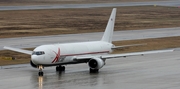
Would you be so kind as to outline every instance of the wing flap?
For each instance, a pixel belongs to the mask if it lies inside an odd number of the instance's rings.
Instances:
[[[19,49],[21,48],[16,48],[5,46],[2,48],[9,50],[18,52],[31,55],[32,53],[33,52],[29,50]]]

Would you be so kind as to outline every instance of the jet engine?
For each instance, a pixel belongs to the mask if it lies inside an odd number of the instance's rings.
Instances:
[[[102,68],[105,64],[105,63],[102,59],[98,58],[94,58],[89,60],[88,64],[91,70],[92,69],[98,69]]]
[[[37,68],[37,64],[36,66],[32,61],[30,61],[30,65],[35,68]]]

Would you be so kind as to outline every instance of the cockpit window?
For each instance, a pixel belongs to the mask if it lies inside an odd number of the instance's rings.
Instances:
[[[35,51],[31,54],[34,55],[42,55],[46,53],[43,51]]]

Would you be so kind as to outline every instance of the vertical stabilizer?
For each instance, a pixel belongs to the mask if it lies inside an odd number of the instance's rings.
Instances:
[[[111,15],[108,22],[103,36],[101,40],[102,41],[103,41],[107,42],[112,43],[112,39],[114,28],[115,20],[116,12],[116,8],[113,8],[112,13],[111,11]]]

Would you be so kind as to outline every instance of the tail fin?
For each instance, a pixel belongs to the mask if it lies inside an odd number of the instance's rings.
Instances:
[[[114,28],[115,19],[116,13],[116,8],[113,8],[112,13],[111,11],[111,15],[108,22],[103,36],[101,40],[102,41],[103,41],[107,42],[112,43],[112,39]]]

